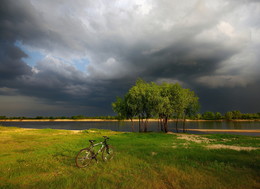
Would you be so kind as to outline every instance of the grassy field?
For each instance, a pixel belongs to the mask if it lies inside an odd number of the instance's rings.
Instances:
[[[106,130],[98,130],[94,129],[82,131],[73,131],[46,129],[24,129],[5,127],[0,127],[0,188],[103,188],[188,188],[208,188],[236,188],[234,189],[260,188],[260,137],[212,134],[213,135],[202,135],[151,133],[123,133]],[[116,150],[115,158],[109,162],[102,162],[101,160],[87,168],[80,169],[75,166],[74,159],[78,151],[82,148],[88,146],[88,139],[95,139],[100,142],[104,134],[111,137],[110,143]]]

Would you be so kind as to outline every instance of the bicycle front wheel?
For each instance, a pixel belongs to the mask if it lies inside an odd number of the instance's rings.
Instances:
[[[93,158],[93,154],[91,150],[89,148],[85,148],[85,149],[80,150],[75,159],[76,163],[76,166],[80,168],[87,167],[91,162]]]
[[[105,147],[102,153],[102,157],[103,161],[107,161],[113,159],[114,155],[114,148],[111,146],[109,145]]]

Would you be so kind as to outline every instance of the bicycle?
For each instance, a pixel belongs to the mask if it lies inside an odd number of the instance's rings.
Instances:
[[[75,159],[77,168],[78,167],[81,168],[87,167],[93,161],[91,160],[95,159],[97,163],[98,159],[97,161],[97,156],[101,151],[102,153],[102,159],[103,161],[107,161],[112,159],[114,155],[114,150],[112,146],[110,145],[108,145],[107,140],[110,138],[106,136],[103,136],[105,141],[94,144],[95,140],[89,140],[90,144],[91,145],[87,148],[81,149],[78,153]],[[100,149],[96,152],[95,153],[94,147],[100,145],[101,145]]]

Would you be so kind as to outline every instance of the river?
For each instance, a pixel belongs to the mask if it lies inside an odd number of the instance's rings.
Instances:
[[[115,131],[131,132],[132,130],[131,126],[131,122],[122,122],[108,121],[70,121],[66,122],[62,121],[61,122],[57,121],[36,122],[19,122],[21,121],[13,122],[6,122],[0,121],[0,125],[7,126],[11,126],[23,128],[33,128],[40,129],[49,128],[54,129],[77,130],[84,130],[93,128],[102,129],[107,129]],[[188,130],[188,133],[196,133],[200,134],[207,133],[229,133],[236,134],[251,135],[260,136],[260,121],[190,121],[186,123],[186,128],[192,130]],[[159,131],[158,127],[158,123],[155,121],[150,121],[149,124],[148,131],[158,132]],[[176,133],[175,126],[175,122],[169,122],[169,130]],[[134,122],[134,131],[138,132],[138,122]],[[182,121],[179,124],[180,132],[182,127]]]

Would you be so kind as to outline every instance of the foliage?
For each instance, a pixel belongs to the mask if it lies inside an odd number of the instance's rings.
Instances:
[[[247,114],[242,114],[241,117],[243,119],[260,119],[260,113],[253,113],[249,114],[251,113],[245,113]]]
[[[223,118],[222,114],[220,112],[216,112],[215,115],[215,119],[218,120]]]
[[[214,120],[215,118],[215,114],[212,112],[208,111],[204,113],[203,112],[202,118],[206,120]]]
[[[233,118],[233,114],[230,110],[229,112],[226,112],[225,115],[225,119],[227,120],[231,120]]]
[[[206,111],[208,112],[204,112],[202,115],[201,119],[208,120],[218,120],[223,119],[223,117],[221,113],[219,112],[213,113],[215,112]],[[233,115],[232,112],[228,112],[230,113],[226,113],[224,117],[227,119],[232,119]]]
[[[126,119],[124,118],[128,117],[126,108],[125,99],[124,99],[117,97],[116,102],[112,103],[112,107],[114,111],[118,114],[118,119]]]
[[[5,116],[0,116],[0,119],[7,119],[7,117]]]
[[[160,121],[161,125],[161,130],[168,132],[168,120],[171,116],[175,116],[178,118],[184,118],[185,121],[186,116],[191,116],[196,114],[199,108],[198,98],[194,92],[189,89],[184,89],[178,84],[163,83],[160,85],[153,82],[149,83],[141,79],[138,79],[133,87],[129,89],[128,93],[122,98],[117,97],[116,101],[112,105],[113,110],[117,113],[119,118],[133,119],[133,117],[138,117],[141,122],[145,132],[147,131],[148,119],[154,117],[158,117]],[[142,131],[141,126],[139,120],[139,131]],[[177,129],[177,123],[176,125],[176,131]]]
[[[234,119],[240,119],[242,115],[240,111],[236,110],[234,111],[232,111],[233,116],[231,117]]]

